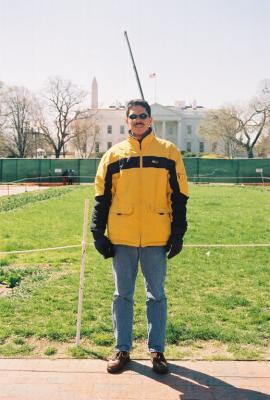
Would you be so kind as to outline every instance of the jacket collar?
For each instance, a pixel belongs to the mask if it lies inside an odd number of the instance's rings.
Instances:
[[[153,133],[152,128],[149,128],[143,135],[141,140],[140,141],[136,139],[131,131],[129,131],[128,141],[134,146],[136,146],[136,148],[140,148],[142,149],[146,147],[153,139],[155,136],[154,131]]]

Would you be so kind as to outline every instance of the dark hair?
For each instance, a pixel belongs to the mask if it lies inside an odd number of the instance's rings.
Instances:
[[[126,116],[128,117],[130,109],[134,106],[142,106],[147,112],[150,118],[151,116],[151,108],[147,101],[146,101],[142,99],[132,99],[134,100],[130,100],[126,106]]]

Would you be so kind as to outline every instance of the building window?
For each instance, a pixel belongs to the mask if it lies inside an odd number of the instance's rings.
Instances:
[[[107,128],[107,134],[112,134],[112,125],[108,125]]]
[[[100,128],[99,125],[95,125],[95,134],[98,134],[100,132]]]
[[[120,134],[124,134],[125,132],[125,126],[124,125],[120,125]]]
[[[199,147],[199,152],[203,153],[204,151],[204,142],[200,142]]]
[[[112,146],[112,142],[107,142],[107,149],[110,149]]]
[[[192,125],[187,125],[187,134],[190,135],[192,134]]]
[[[187,142],[186,149],[186,151],[191,152],[191,142]]]
[[[95,151],[96,155],[98,155],[100,151],[99,150],[99,142],[96,142],[95,145]]]

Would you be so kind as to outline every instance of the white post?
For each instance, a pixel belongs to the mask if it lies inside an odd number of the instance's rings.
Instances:
[[[264,181],[263,172],[263,168],[261,171],[261,176],[263,187],[264,185]]]
[[[83,236],[82,245],[81,269],[80,274],[79,298],[78,301],[77,319],[76,338],[76,346],[79,346],[80,342],[81,321],[82,311],[83,299],[84,277],[85,268],[86,250],[87,244],[88,222],[89,200],[90,199],[85,199],[84,212]]]
[[[257,168],[256,171],[256,173],[260,173],[262,181],[263,187],[264,185],[263,169],[261,168]]]

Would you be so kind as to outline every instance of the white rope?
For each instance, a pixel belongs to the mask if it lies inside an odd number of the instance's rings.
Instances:
[[[188,176],[186,177],[190,180],[198,179],[202,178],[219,179],[225,179],[223,180],[230,179],[249,179],[262,180],[262,179],[266,180],[270,180],[270,177],[262,175],[254,176],[220,176],[219,175],[215,176],[213,174],[196,174]],[[19,180],[15,181],[7,182],[0,182],[0,186],[9,186],[18,185],[26,183],[34,183],[34,181],[39,181],[46,178],[65,178],[61,175],[53,175],[49,176],[38,177],[28,178],[23,178]],[[95,177],[95,175],[86,175],[88,176],[81,175],[79,176],[75,175],[77,176],[72,176],[72,178],[86,178],[90,180],[91,179]],[[43,182],[37,182],[38,184]],[[89,182],[87,183],[91,183],[93,182]],[[61,183],[61,180],[60,182],[57,183]]]
[[[189,244],[183,246],[185,247],[270,247],[270,243],[261,244],[257,244],[253,243],[255,244]]]
[[[196,248],[196,247],[200,248],[211,247],[222,248],[222,247],[226,248],[237,247],[270,247],[270,243],[266,243],[260,244],[255,243],[253,244],[184,244],[183,247],[192,247]],[[82,244],[76,245],[63,246],[48,248],[35,249],[27,250],[2,251],[0,251],[0,255],[16,254],[21,253],[41,252],[46,251],[63,250],[61,249],[76,248],[81,247],[84,243],[83,241]],[[93,242],[88,244],[93,245]]]
[[[70,248],[81,247],[81,245],[68,245],[70,246],[65,246],[49,248],[36,249],[26,250],[7,251],[0,251],[0,255],[3,254],[12,254],[23,253],[38,252],[47,251],[58,250]]]
[[[188,176],[189,179],[202,178],[220,179],[258,179],[262,180],[262,176],[261,175],[259,176],[223,176],[203,175],[198,175],[194,174],[193,176]],[[263,179],[270,179],[270,177],[266,176],[263,176]]]

